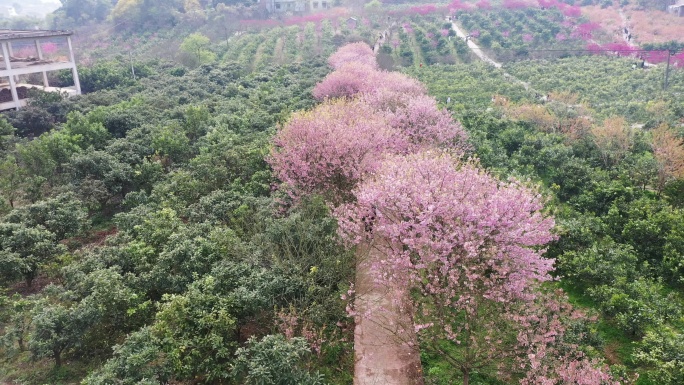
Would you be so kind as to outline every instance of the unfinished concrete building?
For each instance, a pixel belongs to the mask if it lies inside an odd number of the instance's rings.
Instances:
[[[0,76],[2,80],[0,87],[0,110],[19,109],[26,105],[28,89],[35,88],[50,92],[66,92],[69,96],[81,94],[80,84],[71,39],[72,31],[22,30],[0,30],[0,44],[2,48],[2,60],[0,60]],[[51,87],[49,83],[47,72],[70,69],[73,76],[74,86],[61,88]],[[50,52],[50,57],[44,56],[44,48],[49,46],[52,51],[66,40],[66,51],[59,52]],[[22,82],[30,78],[32,74],[42,74],[42,86]]]

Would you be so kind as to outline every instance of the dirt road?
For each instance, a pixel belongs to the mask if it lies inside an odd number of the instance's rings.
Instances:
[[[413,328],[412,315],[408,312],[401,312],[392,304],[387,293],[387,288],[375,284],[370,273],[370,266],[373,261],[382,257],[379,251],[371,245],[363,244],[358,246],[357,253],[356,293],[355,308],[357,312],[354,343],[355,359],[354,385],[423,385],[420,357]]]

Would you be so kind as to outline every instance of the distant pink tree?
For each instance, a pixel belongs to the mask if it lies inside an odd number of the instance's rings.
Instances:
[[[475,4],[477,8],[487,10],[492,8],[491,3],[487,0],[480,0]]]
[[[575,18],[580,17],[582,13],[580,7],[578,6],[565,6],[567,7],[563,7],[562,12],[564,16]]]
[[[411,7],[407,10],[407,14],[412,15],[412,14],[427,15],[429,14],[438,12],[438,7],[432,4],[426,4],[428,5],[424,5]]]
[[[571,20],[565,20],[561,22],[561,26],[565,27],[566,28],[570,28],[574,26],[575,24],[575,22]]]
[[[380,71],[366,65],[358,63],[351,62],[342,65],[339,69],[331,73],[314,87],[313,94],[316,99],[321,100],[328,98],[334,98],[345,97],[349,98],[361,93],[373,92],[379,89],[385,89],[394,92],[402,93],[407,97],[414,95],[421,95],[426,92],[425,87],[418,81],[400,73],[394,72]]]
[[[613,52],[621,56],[628,56],[636,53],[636,49],[626,43],[622,42],[616,42],[612,43],[603,44],[602,48],[609,51]]]
[[[58,45],[52,42],[44,42],[46,43],[41,43],[41,48],[44,54],[47,55],[52,55],[56,53],[59,49]]]
[[[555,37],[556,41],[565,41],[567,38],[568,37],[564,34],[560,32],[558,33],[557,33]]]
[[[349,200],[351,191],[362,178],[379,167],[381,159],[386,152],[405,152],[409,144],[399,136],[382,114],[377,114],[374,108],[359,100],[336,100],[322,103],[311,111],[295,113],[285,125],[279,130],[274,139],[274,147],[268,159],[277,177],[286,184],[288,190],[293,197],[314,193],[324,194],[329,202],[337,203]]]
[[[666,62],[668,57],[668,52],[666,51],[649,51],[643,54],[644,59],[648,62],[656,64]]]
[[[525,354],[518,356],[516,364],[522,369],[525,375],[520,381],[520,385],[564,385],[568,384],[591,385],[621,385],[609,373],[608,368],[598,360],[589,358],[574,345],[564,341],[564,336],[569,323],[586,317],[567,303],[567,299],[561,291],[542,296],[524,311],[524,317],[516,317],[520,327],[517,337],[517,343],[525,349]]]
[[[507,9],[521,9],[528,8],[528,5],[524,2],[520,0],[504,0],[503,3],[503,7]]]
[[[579,25],[571,32],[571,36],[577,38],[587,40],[591,39],[594,31],[600,29],[600,25],[596,23],[584,23]]]
[[[449,11],[453,12],[461,10],[466,10],[470,9],[470,4],[468,3],[464,3],[460,0],[454,0],[446,7]]]
[[[594,43],[591,43],[587,44],[586,48],[590,53],[594,55],[601,54],[603,53],[603,48],[598,44]]]
[[[471,372],[475,370],[503,375],[537,369],[542,360],[534,361],[533,352],[561,351],[548,347],[559,342],[564,330],[556,315],[543,312],[547,305],[539,291],[539,283],[550,280],[553,261],[542,258],[543,247],[553,239],[554,220],[543,213],[542,199],[536,191],[513,179],[502,182],[470,163],[464,163],[446,153],[425,152],[407,156],[389,156],[377,171],[354,190],[355,202],[345,204],[334,210],[343,238],[352,243],[366,242],[372,239],[384,241],[374,243],[385,257],[371,267],[376,282],[387,287],[394,305],[413,312],[415,329],[424,347],[440,355],[463,374],[463,385],[468,385]],[[567,384],[558,379],[574,378],[575,373],[594,373],[590,364],[573,371],[562,366],[580,357],[570,354],[568,360],[557,360],[537,372],[550,382],[533,381],[525,384]],[[579,382],[586,385],[600,385],[598,380]],[[408,289],[414,295],[406,295]]]
[[[534,40],[534,36],[531,34],[528,33],[523,35],[522,40],[527,43],[532,42]]]
[[[354,62],[369,66],[373,68],[377,68],[377,62],[372,48],[363,42],[357,42],[344,45],[329,57],[328,62],[330,66],[336,69],[340,68],[345,64]]]

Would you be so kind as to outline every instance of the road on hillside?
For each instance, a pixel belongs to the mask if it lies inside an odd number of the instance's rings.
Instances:
[[[475,43],[469,38],[467,36],[459,27],[455,22],[452,22],[452,28],[456,33],[458,37],[466,41],[468,47],[472,50],[474,54],[478,56],[481,60],[490,64],[497,68],[501,68],[502,64],[495,61],[486,55],[479,46]]]

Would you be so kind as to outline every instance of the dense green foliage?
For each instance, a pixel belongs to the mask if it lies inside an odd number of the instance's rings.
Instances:
[[[27,300],[3,296],[7,320],[3,351],[23,360],[28,355],[50,358],[59,369],[36,372],[11,371],[4,376],[53,382],[61,375],[80,376],[62,364],[76,360],[106,363],[88,377],[86,383],[110,383],[112,378],[136,382],[144,378],[177,379],[204,378],[205,382],[227,381],[232,377],[257,378],[253,368],[273,343],[280,346],[294,378],[309,378],[308,367],[320,367],[320,372],[339,377],[334,368],[349,374],[348,343],[336,342],[349,331],[335,324],[346,317],[339,296],[351,279],[350,254],[337,245],[334,221],[328,216],[326,207],[315,199],[295,209],[282,209],[277,195],[271,196],[271,177],[264,161],[270,131],[292,111],[312,106],[311,88],[328,70],[323,63],[271,67],[252,73],[233,63],[204,66],[180,76],[174,75],[175,67],[152,63],[150,76],[127,85],[60,102],[37,99],[31,107],[52,117],[42,135],[28,119],[16,113],[10,116],[19,133],[36,136],[33,140],[19,136],[5,123],[3,157],[13,172],[2,174],[5,215],[0,226],[2,277],[7,285],[24,278],[26,290],[43,292]],[[241,353],[236,349],[249,337],[278,332],[290,318],[298,322],[297,332],[332,342],[312,356],[301,341],[264,340]],[[244,365],[231,370],[234,354],[244,359]],[[48,114],[52,102],[60,105],[61,115]],[[302,364],[301,370],[291,366],[292,359]],[[145,351],[141,356],[130,356],[132,351]]]

